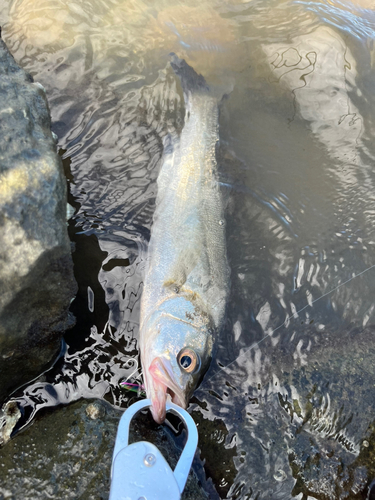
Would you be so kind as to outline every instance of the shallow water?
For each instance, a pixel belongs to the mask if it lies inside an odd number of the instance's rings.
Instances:
[[[211,86],[229,89],[221,107],[218,157],[227,209],[227,244],[232,286],[227,318],[212,366],[189,407],[200,429],[201,457],[219,498],[248,499],[287,499],[292,498],[343,499],[366,498],[368,483],[375,477],[374,452],[375,397],[374,372],[375,213],[374,132],[375,91],[373,34],[375,26],[375,13],[370,2],[239,1],[173,2],[94,1],[6,0],[0,7],[0,19],[4,19],[2,35],[17,61],[45,86],[75,211],[69,222],[79,293],[72,306],[78,325],[66,336],[66,350],[51,371],[14,395],[24,408],[23,426],[41,409],[87,397],[100,397],[119,407],[125,407],[134,397],[118,389],[119,380],[139,374],[137,354],[139,303],[164,136],[182,130],[184,113],[181,89],[166,62],[172,50],[204,75]]]

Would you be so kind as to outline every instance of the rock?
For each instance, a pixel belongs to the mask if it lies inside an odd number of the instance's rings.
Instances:
[[[21,416],[21,412],[18,407],[17,403],[13,401],[8,401],[3,407],[0,411],[0,446],[4,445],[5,443],[9,441],[12,432],[14,428]]]
[[[80,498],[84,499],[107,500],[109,496],[111,463],[118,425],[122,412],[113,408],[110,404],[99,400],[89,404],[89,400],[82,400],[71,405],[59,408],[55,411],[35,420],[32,426],[20,433],[0,450],[0,499],[46,500],[52,498],[68,500]],[[146,439],[152,441],[160,450],[173,467],[178,459],[180,452],[176,436],[165,426],[153,425],[150,415],[141,415],[132,421],[130,436],[130,442]],[[202,489],[196,474],[193,468],[203,468],[203,463],[196,459],[187,481],[181,500],[207,500],[208,496]],[[88,407],[97,407],[99,416],[93,420],[88,414]],[[131,478],[137,478],[138,471],[134,469],[123,472]]]
[[[87,416],[94,420],[98,419],[98,418],[103,416],[101,412],[101,405],[97,403],[92,403],[87,406],[86,411]]]
[[[43,87],[33,82],[33,78],[18,66],[0,38],[0,403],[15,388],[38,375],[59,352],[62,334],[73,322],[69,312],[69,305],[76,291],[66,220],[66,183],[60,158],[56,151],[56,144],[51,134],[49,109]]]

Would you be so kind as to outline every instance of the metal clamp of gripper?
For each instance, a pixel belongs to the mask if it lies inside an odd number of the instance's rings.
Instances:
[[[135,442],[129,445],[129,428],[132,418],[141,410],[151,406],[151,401],[147,399],[138,402],[129,407],[122,416],[119,425],[113,455],[111,473],[111,486],[109,500],[179,500],[184,489],[198,443],[198,433],[194,420],[186,411],[171,402],[167,402],[166,410],[179,416],[187,428],[188,438],[174,471],[170,467],[158,448],[150,442],[144,441]],[[129,471],[134,471],[130,476]]]

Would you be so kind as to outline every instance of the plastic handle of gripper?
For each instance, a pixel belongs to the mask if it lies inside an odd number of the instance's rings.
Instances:
[[[112,462],[110,500],[178,500],[185,486],[198,443],[198,433],[194,420],[185,410],[168,401],[165,411],[174,413],[180,417],[187,429],[188,433],[187,441],[174,471],[171,470],[165,459],[157,448],[152,444],[146,441],[141,441],[129,445],[129,429],[132,418],[141,410],[151,406],[151,401],[147,399],[137,402],[128,408],[123,415],[120,421],[117,433]]]

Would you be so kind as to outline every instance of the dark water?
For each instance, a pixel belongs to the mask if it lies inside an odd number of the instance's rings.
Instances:
[[[221,105],[218,157],[227,207],[227,243],[232,285],[226,324],[219,339],[214,363],[188,408],[199,426],[201,457],[219,499],[366,499],[368,485],[375,476],[375,364],[375,250],[374,130],[375,102],[374,45],[375,13],[370,2],[239,1],[199,2],[67,1],[6,0],[0,8],[4,39],[18,62],[45,86],[66,172],[74,214],[69,221],[79,293],[71,308],[77,317],[77,326],[67,334],[65,351],[53,369],[14,396],[24,408],[24,425],[39,409],[95,396],[123,409],[135,398],[118,387],[121,379],[139,376],[137,345],[140,298],[164,135],[181,131],[184,113],[181,90],[167,64],[169,52],[174,51],[205,76],[211,85],[229,84],[234,89]]]

